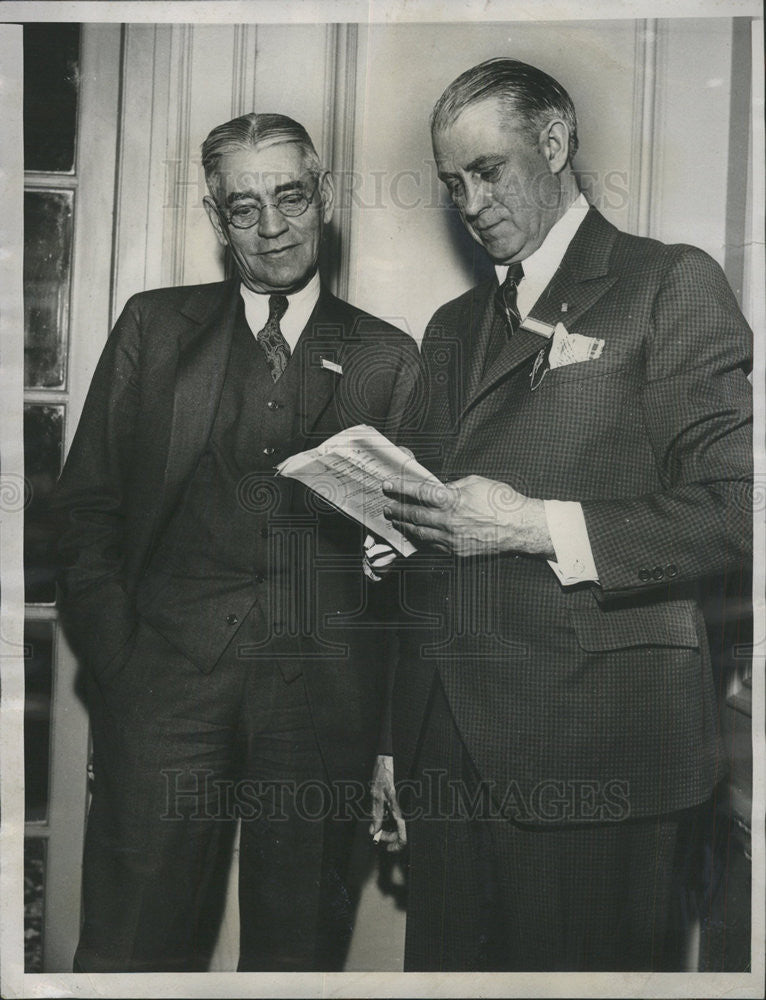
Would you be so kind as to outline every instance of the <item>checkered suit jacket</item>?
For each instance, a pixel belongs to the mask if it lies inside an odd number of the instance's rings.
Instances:
[[[591,208],[532,317],[605,342],[600,358],[548,371],[534,390],[529,375],[547,340],[522,328],[483,374],[484,352],[495,322],[493,278],[437,310],[423,343],[425,417],[411,446],[444,481],[478,473],[534,497],[581,501],[600,582],[563,588],[544,559],[510,555],[461,560],[422,554],[408,560],[399,580],[405,619],[392,709],[398,777],[409,774],[434,670],[440,673],[456,722],[474,762],[516,819],[560,821],[650,815],[703,802],[722,773],[711,668],[697,589],[702,578],[734,570],[751,559],[750,332],[719,267],[701,250],[622,234]],[[514,501],[499,485],[495,501],[500,505]]]

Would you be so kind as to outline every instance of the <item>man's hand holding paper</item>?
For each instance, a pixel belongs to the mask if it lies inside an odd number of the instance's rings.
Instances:
[[[415,552],[415,547],[383,514],[388,502],[381,487],[384,481],[400,484],[411,482],[433,489],[442,489],[442,484],[407,451],[400,448],[371,426],[358,425],[340,432],[313,449],[291,456],[276,467],[280,475],[299,480],[328,502],[363,525],[380,538],[388,542],[401,554],[407,556]]]
[[[388,499],[384,512],[394,526],[416,542],[462,557],[509,552],[553,558],[555,554],[552,547],[542,500],[524,496],[505,483],[473,475],[447,484],[442,483],[432,477],[433,482],[417,482],[413,477],[385,482],[384,492]]]

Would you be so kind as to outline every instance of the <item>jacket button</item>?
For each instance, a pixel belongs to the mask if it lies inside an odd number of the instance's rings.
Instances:
[[[263,448],[263,454],[267,456],[271,456],[275,453],[276,449],[274,447],[268,446]]]
[[[264,582],[265,578],[263,574],[259,572],[255,572],[253,579],[256,584],[260,584]]]
[[[283,408],[283,404],[275,400],[269,400],[267,403],[267,408],[273,411]]]
[[[642,567],[638,573],[639,578],[642,582],[646,582],[651,579],[651,575],[650,571],[646,568]]]
[[[676,577],[678,574],[678,567],[674,564],[669,564],[666,569],[666,575],[670,578]]]
[[[655,581],[659,581],[664,579],[665,574],[663,568],[657,565],[652,572],[652,576]]]
[[[229,625],[234,625],[238,624],[239,618],[234,614],[230,614],[226,616],[226,623]]]

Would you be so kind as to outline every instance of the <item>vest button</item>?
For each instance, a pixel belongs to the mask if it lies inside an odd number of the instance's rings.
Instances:
[[[267,456],[271,456],[275,453],[276,449],[272,446],[268,446],[263,448],[263,454]]]
[[[230,614],[226,616],[226,623],[231,626],[238,624],[239,618],[234,614]]]
[[[260,529],[260,536],[265,539],[268,538],[270,533],[268,528],[265,527]]]

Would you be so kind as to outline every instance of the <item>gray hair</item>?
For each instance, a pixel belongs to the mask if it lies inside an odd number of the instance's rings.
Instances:
[[[264,145],[273,145],[281,143],[294,143],[301,149],[308,170],[318,176],[323,170],[311,138],[303,125],[285,115],[270,113],[259,113],[251,112],[213,128],[201,145],[202,162],[208,187],[213,197],[217,196],[216,179],[219,175],[220,162],[223,156],[232,152],[250,149]]]
[[[481,63],[464,72],[449,85],[435,104],[430,121],[432,133],[443,130],[453,124],[460,114],[468,105],[492,98],[500,101],[509,124],[518,123],[534,142],[538,140],[540,133],[553,118],[561,118],[569,128],[569,161],[578,150],[577,123],[574,105],[566,90],[553,78],[539,69],[519,61],[503,57],[497,57]]]

